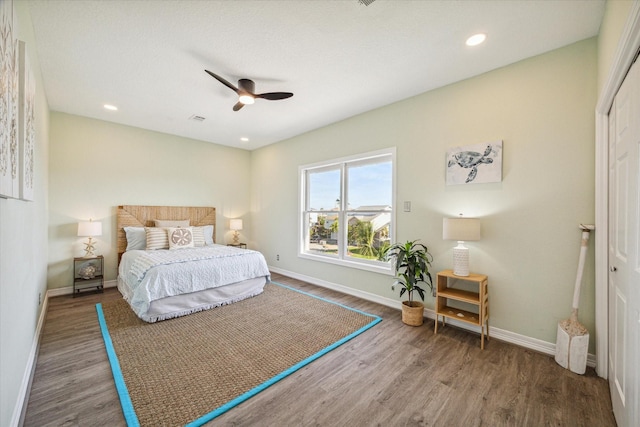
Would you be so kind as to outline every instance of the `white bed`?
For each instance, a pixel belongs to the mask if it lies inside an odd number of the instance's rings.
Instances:
[[[119,262],[118,275],[118,288],[138,317],[147,322],[152,322],[173,318],[235,302],[260,294],[269,279],[269,271],[262,254],[256,251],[214,244],[215,208],[132,206],[118,206],[117,222]],[[158,233],[158,227],[154,227],[157,218],[168,221],[190,220],[190,228],[203,228],[211,233],[204,246],[191,248],[142,250],[140,245],[132,242],[132,229]]]

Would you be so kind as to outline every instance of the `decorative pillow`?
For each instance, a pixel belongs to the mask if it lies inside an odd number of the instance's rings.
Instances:
[[[155,227],[189,227],[190,225],[190,221],[189,219],[185,220],[160,220],[156,219],[155,221],[154,219]]]
[[[205,246],[204,229],[204,227],[192,227],[194,244],[195,247],[200,247]]]
[[[209,245],[213,245],[213,225],[208,225],[206,226],[192,227],[193,231],[194,241],[194,246],[199,247]]]
[[[179,227],[177,228],[171,227],[167,229],[167,233],[169,245],[170,250],[186,248],[190,248],[194,247],[194,238],[193,231],[192,227]]]
[[[146,249],[149,250],[165,249],[169,249],[169,243],[167,235],[167,230],[164,228],[159,228],[145,227],[146,239]]]
[[[205,245],[213,245],[214,243],[213,237],[214,233],[214,226],[212,225],[208,225],[203,227],[204,229],[204,233]]]
[[[123,227],[126,236],[127,244],[126,251],[135,250],[144,250],[146,247],[146,233],[144,227]]]

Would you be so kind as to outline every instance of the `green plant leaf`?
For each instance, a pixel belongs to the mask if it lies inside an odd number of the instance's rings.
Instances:
[[[400,293],[400,298],[407,292],[410,303],[413,298],[413,291],[417,291],[424,302],[424,290],[416,284],[423,282],[433,291],[433,283],[429,268],[433,258],[426,246],[414,240],[403,243],[396,243],[385,249],[384,256],[385,259],[394,261],[394,271],[396,276],[396,280],[391,288],[394,290],[396,284],[401,286]]]

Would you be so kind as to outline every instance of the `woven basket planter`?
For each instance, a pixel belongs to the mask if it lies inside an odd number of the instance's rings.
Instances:
[[[402,321],[406,324],[412,326],[421,326],[423,323],[424,305],[420,302],[416,301],[412,301],[410,306],[408,301],[402,301]]]

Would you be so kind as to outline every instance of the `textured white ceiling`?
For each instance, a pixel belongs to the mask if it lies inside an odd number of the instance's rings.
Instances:
[[[419,1],[377,0],[367,7],[354,0],[213,1],[133,0],[28,0],[46,93],[50,109],[251,150],[440,87],[598,34],[605,3],[599,0]],[[237,112],[231,111],[238,97],[229,89],[204,72],[206,68],[236,84],[239,78],[254,79],[257,92],[293,91],[294,97],[277,101],[259,100]],[[464,45],[465,38],[477,32],[487,32],[487,42],[473,49]],[[107,102],[119,106],[118,112],[105,111],[101,106]],[[202,122],[188,120],[193,114],[207,118]],[[240,137],[248,137],[250,142],[241,142]]]

